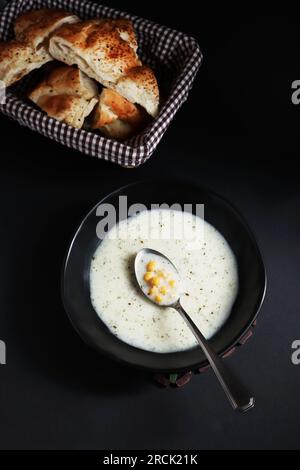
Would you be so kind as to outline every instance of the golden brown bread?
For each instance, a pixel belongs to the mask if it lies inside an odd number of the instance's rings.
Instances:
[[[72,67],[61,64],[55,67],[43,81],[30,93],[29,97],[32,101],[37,102],[41,96],[49,94],[54,95],[66,94],[67,95],[76,95],[88,100],[97,96],[98,94],[98,89],[96,83],[82,72],[76,67]]]
[[[73,23],[79,21],[79,18],[69,13],[59,10],[44,9],[26,13],[17,19],[15,25],[15,29],[16,39],[5,43],[0,43],[0,79],[8,86],[21,79],[31,71],[54,59],[48,52],[48,45],[49,35],[57,28],[66,23]]]
[[[145,112],[130,102],[113,90],[104,88],[100,96],[99,103],[93,114],[91,124],[92,128],[101,130],[106,136],[120,140],[124,140],[129,138],[143,126],[147,121],[145,114]]]
[[[95,83],[77,68],[64,65],[59,65],[29,94],[28,98],[36,104],[50,116],[66,123],[74,127],[79,128],[83,126],[84,120],[92,111],[98,101],[98,89]]]
[[[50,34],[65,24],[71,24],[79,22],[80,20],[76,15],[60,10],[43,8],[45,9],[36,10],[27,12],[19,17],[16,21],[14,26],[15,36],[18,41],[24,42],[30,44],[35,49],[49,39]]]
[[[53,117],[76,127],[82,127],[85,117],[93,110],[98,97],[97,87],[90,78],[93,78],[108,88],[102,91],[98,105],[93,115],[92,128],[101,129],[107,136],[123,140],[131,136],[143,126],[147,119],[144,112],[136,104],[141,106],[153,117],[157,116],[159,105],[159,91],[157,81],[152,70],[141,64],[137,54],[137,41],[132,22],[126,19],[96,19],[81,22],[77,16],[63,10],[44,9],[27,12],[15,21],[15,31],[16,39],[7,43],[0,43],[0,79],[8,86],[21,78],[32,70],[39,67],[55,58],[69,65],[77,65],[79,69],[66,66],[58,67],[31,92],[29,98]]]
[[[73,127],[78,128],[82,127],[85,119],[92,111],[98,100],[95,99],[88,101],[78,96],[65,95],[61,95],[49,96],[45,95],[40,98],[39,103],[39,107],[45,111],[48,115]]]
[[[111,20],[105,19],[91,20],[76,24],[63,26],[52,35],[49,47],[50,53],[57,59],[70,65],[75,64],[90,77],[96,80],[106,87],[114,89],[132,103],[136,103],[144,107],[151,116],[155,117],[158,113],[159,103],[159,91],[157,81],[153,72],[150,68],[141,65],[137,55],[137,43],[133,25],[129,20],[123,19]]]
[[[130,69],[125,75],[120,78],[114,87],[115,90],[129,101],[133,103],[136,103],[145,108],[148,113],[153,117],[157,117],[159,106],[159,90],[156,78],[153,72],[149,67],[144,66],[141,66]]]
[[[14,40],[7,43],[0,43],[0,79],[4,82],[5,86],[9,86],[22,78],[33,70],[40,67],[51,60],[53,59],[42,49],[35,51],[28,45]]]
[[[136,38],[132,24],[129,20],[123,19],[110,20],[106,19],[98,19],[96,20],[90,20],[77,24],[64,26],[55,32],[50,39],[49,49],[52,56],[57,59],[69,65],[75,64],[90,77],[93,78],[105,86],[110,86],[115,83],[123,75],[130,69],[141,64],[136,53],[137,47]]]

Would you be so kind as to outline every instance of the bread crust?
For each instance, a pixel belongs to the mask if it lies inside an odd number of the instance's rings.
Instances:
[[[46,50],[42,49],[35,51],[27,44],[14,40],[7,43],[0,43],[0,80],[2,80],[6,86],[9,86],[22,78],[33,70],[40,67],[53,59]]]
[[[120,140],[126,140],[143,127],[147,121],[145,114],[142,109],[131,103],[123,97],[113,90],[104,88],[100,96],[99,104],[96,107],[92,116],[91,125],[92,128],[101,130],[106,136]]]
[[[85,119],[91,112],[93,108],[97,102],[97,99],[92,99],[90,102],[78,96],[62,95],[48,96],[46,95],[41,97],[39,101],[39,105],[48,115],[73,127],[78,128],[82,127]]]
[[[127,74],[120,78],[114,87],[116,91],[132,103],[136,103],[145,108],[148,113],[153,117],[157,116],[159,108],[159,89],[157,81],[153,71],[148,66],[141,66],[130,69]]]
[[[61,10],[40,9],[42,10],[31,11],[24,14],[17,19],[15,25],[15,32],[16,38],[12,41],[0,43],[0,78],[6,86],[10,86],[33,70],[39,68],[46,63],[52,61],[53,57],[49,54],[48,47],[48,42],[50,34],[57,28],[66,23],[72,23],[80,21],[79,18],[74,15]]]
[[[54,33],[50,40],[50,53],[57,59],[70,65],[75,64],[89,76],[99,82],[104,86],[115,90],[133,104],[140,104],[153,118],[157,115],[159,107],[159,90],[156,78],[152,70],[148,67],[142,65],[137,55],[137,41],[132,23],[125,19],[110,20],[106,19],[98,19],[85,21],[77,24],[63,26]]]
[[[110,137],[124,140],[139,130],[147,120],[146,113],[139,107],[143,107],[152,118],[157,115],[159,107],[159,90],[156,78],[152,70],[141,64],[137,54],[137,40],[132,21],[125,19],[97,19],[82,21],[74,14],[62,10],[45,8],[27,12],[16,20],[14,28],[16,38],[8,43],[0,43],[0,78],[8,87],[31,71],[54,59],[59,60],[65,64],[55,68],[30,94],[29,98],[51,116],[75,127],[81,127],[85,118],[99,100],[92,119],[92,128],[101,130]],[[105,87],[99,98],[97,86],[92,79],[96,80]]]
[[[84,120],[92,111],[98,101],[98,89],[96,84],[77,68],[64,65],[59,65],[27,96],[51,117],[77,128],[81,128],[84,124]]]
[[[92,98],[98,96],[98,89],[95,82],[87,77],[77,68],[64,65],[59,65],[53,69],[45,79],[41,81],[37,87],[29,94],[29,98],[36,103],[41,96],[46,95],[58,95],[62,94],[79,96],[87,100]]]
[[[57,59],[70,65],[75,64],[90,77],[95,79],[106,87],[115,82],[131,68],[138,66],[140,62],[136,53],[137,48],[137,44],[133,27],[130,21],[123,19],[109,20],[103,19],[85,21],[81,23],[64,26],[56,31],[52,36],[50,40],[50,53]]]
[[[51,33],[65,24],[71,24],[79,22],[80,20],[77,16],[63,10],[43,8],[45,9],[30,11],[20,16],[16,21],[14,26],[15,36],[18,41],[24,42],[30,44],[33,48],[37,47],[47,39]]]

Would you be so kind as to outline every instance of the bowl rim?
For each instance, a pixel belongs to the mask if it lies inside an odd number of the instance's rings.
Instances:
[[[68,264],[74,244],[78,235],[89,218],[95,211],[99,205],[116,195],[131,188],[145,184],[149,180],[145,179],[139,179],[141,180],[121,186],[105,195],[95,204],[92,207],[82,219],[77,228],[70,239],[63,261],[61,272],[61,287],[60,291],[63,307],[73,327],[84,343],[98,353],[107,357],[112,360],[127,366],[150,372],[180,372],[199,369],[208,366],[208,360],[194,363],[184,368],[181,367],[169,369],[163,368],[159,369],[148,365],[142,365],[132,361],[126,360],[121,357],[114,355],[100,346],[97,347],[93,342],[84,335],[72,317],[66,304],[65,297],[65,278]],[[176,178],[156,177],[155,182],[160,183],[185,184],[189,183],[199,190],[220,200],[232,211],[237,219],[244,227],[255,249],[258,260],[262,269],[262,284],[255,311],[243,329],[230,343],[230,345],[217,353],[220,357],[224,356],[243,340],[255,322],[262,308],[266,295],[268,280],[264,258],[255,236],[252,230],[242,214],[230,200],[211,189],[188,178]],[[155,355],[165,355],[165,353],[159,353],[148,351],[129,345],[133,349]],[[174,356],[188,351],[180,351],[166,354]],[[119,342],[124,342],[110,332]]]

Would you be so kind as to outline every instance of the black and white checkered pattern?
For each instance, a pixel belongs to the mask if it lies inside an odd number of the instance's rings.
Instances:
[[[6,103],[0,105],[0,111],[24,125],[71,148],[78,150],[88,155],[114,162],[126,167],[135,167],[145,162],[153,153],[176,113],[187,98],[194,80],[202,61],[202,54],[196,41],[184,34],[146,20],[86,0],[12,0],[4,9],[0,18],[0,40],[5,41],[13,37],[13,24],[16,18],[26,11],[44,7],[65,9],[74,13],[83,19],[102,17],[114,18],[125,17],[132,20],[138,37],[139,47],[139,54],[143,62],[153,68],[158,76],[159,83],[162,90],[165,84],[163,104],[158,117],[138,136],[122,143],[106,138],[97,133],[73,128],[50,117],[27,102],[22,96],[22,90],[32,75],[7,90]]]

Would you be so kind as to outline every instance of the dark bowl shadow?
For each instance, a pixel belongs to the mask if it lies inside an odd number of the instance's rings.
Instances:
[[[72,206],[69,211],[56,209],[52,216],[47,213],[48,223],[40,223],[40,229],[33,232],[24,232],[22,240],[26,247],[22,244],[16,247],[14,255],[16,259],[15,264],[13,290],[6,293],[13,298],[15,315],[10,318],[11,325],[25,364],[34,374],[68,387],[86,391],[99,395],[137,394],[151,383],[151,375],[141,371],[127,367],[110,359],[104,355],[97,355],[90,349],[86,347],[72,328],[64,311],[60,295],[60,284],[61,266],[66,246],[70,240],[70,228],[78,222],[78,210]],[[44,250],[47,244],[51,245],[52,249]],[[56,221],[49,225],[49,220]]]

